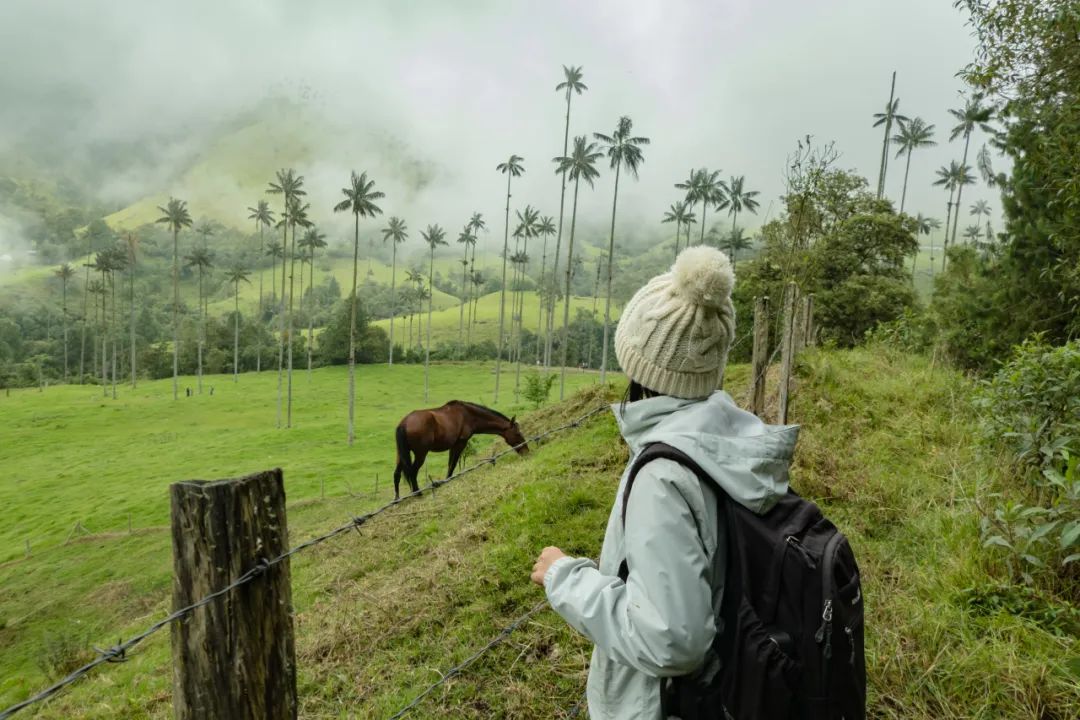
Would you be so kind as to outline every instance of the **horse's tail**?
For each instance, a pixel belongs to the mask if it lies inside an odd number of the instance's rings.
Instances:
[[[398,461],[407,476],[411,478],[413,470],[411,461],[406,429],[404,425],[400,424],[396,429],[396,441]]]

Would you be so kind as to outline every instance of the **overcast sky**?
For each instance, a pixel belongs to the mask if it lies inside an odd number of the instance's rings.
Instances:
[[[636,133],[652,138],[638,182],[621,182],[620,203],[627,226],[655,222],[679,194],[672,186],[700,165],[746,176],[748,188],[761,190],[760,219],[782,192],[782,167],[798,136],[837,141],[841,164],[875,180],[883,136],[870,117],[887,103],[890,74],[896,69],[901,111],[937,125],[939,146],[914,156],[907,209],[944,218],[945,193],[930,186],[934,169],[961,155],[960,143],[948,144],[949,108],[961,105],[958,71],[972,56],[973,40],[952,0],[677,0],[502,2],[406,2],[207,0],[2,0],[0,11],[0,147],[10,149],[31,128],[74,147],[121,139],[197,136],[209,125],[227,119],[282,87],[311,86],[325,112],[366,138],[390,132],[436,168],[436,180],[409,209],[396,207],[390,178],[384,210],[407,215],[413,228],[435,221],[455,230],[473,209],[500,220],[505,183],[494,167],[513,152],[525,158],[526,173],[514,193],[514,204],[529,202],[557,215],[559,182],[550,159],[561,153],[565,104],[555,90],[563,64],[582,65],[589,91],[573,100],[571,135],[612,130],[621,114],[631,116]],[[340,188],[349,168],[368,168],[362,150],[347,158],[327,139],[324,164],[305,170]],[[582,216],[598,223],[610,213],[611,175],[605,172],[594,191],[582,192]],[[899,201],[904,162],[892,159],[887,192]],[[964,205],[983,197],[998,211],[997,195],[982,187],[965,191]],[[164,166],[183,153],[163,154],[156,165]],[[146,187],[146,194],[173,191],[168,187]],[[982,140],[974,139],[971,163]]]

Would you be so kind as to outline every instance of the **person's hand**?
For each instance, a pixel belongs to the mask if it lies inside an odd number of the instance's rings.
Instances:
[[[552,564],[557,560],[566,556],[561,549],[554,547],[545,547],[535,562],[531,575],[531,581],[543,587],[545,575]]]

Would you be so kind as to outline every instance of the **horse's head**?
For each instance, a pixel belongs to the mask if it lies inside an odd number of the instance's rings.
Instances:
[[[516,417],[511,417],[509,426],[502,434],[503,439],[512,447],[514,447],[516,451],[519,455],[527,455],[529,450],[526,439],[522,433],[520,428],[516,421]]]

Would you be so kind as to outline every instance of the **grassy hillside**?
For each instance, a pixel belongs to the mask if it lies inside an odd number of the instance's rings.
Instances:
[[[479,297],[476,308],[476,320],[472,333],[474,342],[488,340],[497,341],[500,309],[500,292]],[[432,315],[431,336],[433,347],[443,343],[454,344],[458,342],[461,319],[461,306],[455,306],[442,310],[436,310]],[[523,316],[524,329],[533,333],[537,333],[540,307],[539,295],[533,293],[525,293]],[[571,322],[579,309],[592,310],[593,298],[573,297],[571,303]],[[427,313],[426,304],[421,318],[414,318],[413,323],[414,343],[419,341],[416,334],[421,331],[426,342]],[[395,342],[406,343],[408,322],[399,317],[395,322]],[[511,313],[511,296],[506,297],[505,321],[509,329]],[[563,304],[559,303],[556,316],[556,327],[561,328]],[[389,320],[379,320],[375,325],[389,331]],[[597,304],[598,317],[602,319],[603,309],[603,298]],[[613,306],[612,313],[613,321],[619,317],[619,309]],[[423,330],[418,330],[421,319]]]
[[[974,502],[993,488],[994,467],[971,448],[964,379],[921,358],[899,357],[878,350],[808,353],[799,363],[793,418],[803,426],[792,477],[798,490],[818,500],[851,539],[862,568],[867,609],[867,650],[872,718],[1071,718],[1080,715],[1080,686],[1075,671],[1080,644],[1061,622],[1068,615],[1029,603],[1017,616],[991,600],[1009,592],[997,582],[998,571],[980,550]],[[555,544],[574,554],[597,554],[617,478],[627,456],[610,416],[600,416],[573,433],[557,436],[526,460],[502,463],[385,514],[363,529],[299,556],[293,566],[301,713],[304,718],[386,718],[533,605],[542,593],[527,581],[533,558],[543,545]],[[40,682],[41,676],[27,669],[44,650],[46,629],[100,643],[128,634],[167,612],[168,542],[163,532],[149,531],[132,536],[98,537],[3,567],[0,583],[16,590],[0,602],[7,625],[0,638],[7,647],[0,699],[13,699]],[[564,718],[580,696],[586,673],[589,645],[546,610],[425,701],[413,718]],[[51,702],[39,717],[169,717],[168,639],[159,633],[122,665],[108,666]],[[297,494],[314,496],[313,476],[291,493],[290,522],[294,542],[340,523],[345,513],[371,504],[347,496],[296,503]],[[555,426],[602,401],[599,388],[527,418],[529,429]],[[205,451],[207,474],[253,469],[250,461],[216,464]],[[739,399],[747,379],[745,366],[729,372],[729,385]],[[49,607],[72,596],[75,623]],[[132,562],[151,569],[142,580],[128,580]],[[33,392],[18,398],[30,412]],[[273,463],[256,451],[258,468]],[[333,440],[308,438],[303,448]],[[286,466],[286,479],[302,473]],[[282,436],[267,430],[268,443]],[[220,397],[194,399],[205,405]]]
[[[130,630],[164,607],[170,580],[167,484],[180,479],[230,477],[269,467],[283,467],[291,509],[289,521],[295,541],[314,533],[330,520],[392,498],[393,430],[398,419],[411,409],[461,398],[492,405],[493,373],[491,364],[432,366],[430,404],[423,401],[423,368],[416,366],[362,366],[358,368],[357,440],[351,449],[345,443],[347,380],[345,367],[328,368],[294,375],[294,429],[274,430],[276,373],[246,374],[235,384],[226,375],[204,378],[208,394],[171,401],[171,380],[142,383],[136,391],[121,388],[119,401],[105,400],[90,386],[55,386],[44,391],[15,391],[0,400],[5,421],[0,431],[0,464],[9,469],[0,482],[0,504],[10,516],[0,529],[0,699],[0,709],[47,681],[37,663],[68,640],[84,643],[115,627]],[[510,414],[525,409],[513,403],[513,376],[504,373],[501,409]],[[445,472],[446,455],[434,456],[424,470],[438,478]],[[595,382],[595,375],[574,372],[568,377],[573,388]],[[70,545],[63,544],[77,522],[95,535],[74,534]],[[167,634],[151,654],[160,663],[167,648]],[[26,541],[30,542],[32,556],[23,559]],[[194,378],[182,378],[183,385],[194,387]],[[526,433],[536,428],[525,422]]]

